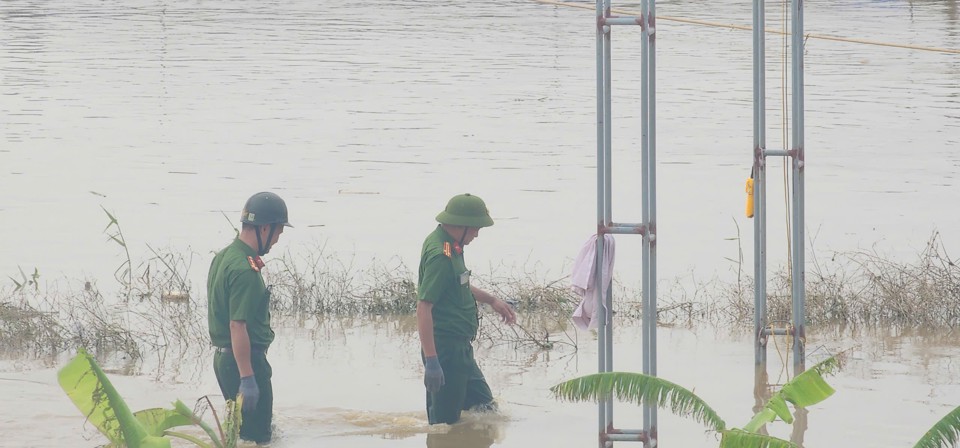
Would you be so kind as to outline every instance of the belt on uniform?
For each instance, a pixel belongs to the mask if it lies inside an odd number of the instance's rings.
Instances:
[[[251,355],[252,354],[266,353],[268,348],[260,346],[250,346]],[[214,347],[215,351],[222,354],[232,354],[233,352],[232,347]]]
[[[442,335],[435,335],[435,341],[440,343],[445,342],[451,342],[468,343],[466,344],[472,343],[475,339],[475,335],[474,337],[470,337],[459,335]]]

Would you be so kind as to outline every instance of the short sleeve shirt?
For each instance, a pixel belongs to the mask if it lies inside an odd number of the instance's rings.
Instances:
[[[425,239],[422,249],[418,280],[418,298],[433,304],[432,313],[435,337],[460,337],[470,339],[475,337],[479,323],[477,305],[475,298],[470,288],[470,271],[466,269],[462,249],[440,225]]]
[[[235,239],[231,244],[216,254],[211,264],[208,276],[208,321],[211,343],[218,347],[229,347],[231,343],[229,321],[245,321],[251,345],[266,348],[274,340],[274,332],[270,325],[269,292],[257,267],[254,263],[257,254],[251,247],[239,239]]]

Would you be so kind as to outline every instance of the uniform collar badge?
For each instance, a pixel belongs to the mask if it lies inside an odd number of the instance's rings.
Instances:
[[[249,263],[251,267],[254,271],[259,272],[260,270],[265,264],[259,256],[255,257],[249,256],[247,258]]]
[[[463,248],[459,244],[455,243],[451,246],[451,242],[444,242],[443,251],[444,255],[448,257],[452,257],[453,252],[456,252],[458,255],[463,253]]]

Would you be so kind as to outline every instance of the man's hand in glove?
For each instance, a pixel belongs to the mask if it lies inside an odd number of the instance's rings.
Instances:
[[[249,412],[255,410],[260,396],[260,392],[254,376],[254,374],[240,379],[240,384],[238,394],[243,396],[242,411]]]
[[[445,384],[443,371],[436,356],[425,357],[425,364],[424,383],[428,392],[435,393]]]

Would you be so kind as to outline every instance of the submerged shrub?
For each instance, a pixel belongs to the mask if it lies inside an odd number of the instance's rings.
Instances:
[[[79,346],[89,347],[99,358],[135,363],[147,353],[167,352],[181,353],[193,344],[207,345],[206,298],[193,296],[188,274],[194,257],[190,253],[150,249],[151,257],[136,265],[135,275],[125,275],[116,296],[105,297],[92,279],[79,286],[60,289],[56,283],[0,290],[0,346],[11,354],[54,355]],[[834,253],[829,264],[820,264],[815,256],[806,275],[806,316],[808,325],[853,324],[861,326],[946,327],[960,326],[960,267],[947,254],[936,233],[913,263],[896,262],[873,252]],[[374,260],[361,269],[350,259],[343,259],[320,248],[298,258],[288,254],[272,258],[264,272],[272,293],[271,303],[274,318],[295,325],[328,317],[366,318],[413,315],[417,301],[415,275],[398,259]],[[509,273],[474,274],[478,285],[511,303],[518,311],[519,325],[507,327],[487,307],[481,306],[480,342],[550,350],[558,344],[577,345],[577,332],[572,328],[570,317],[580,298],[570,290],[567,277],[544,279],[537,271],[511,269]],[[707,324],[752,328],[754,302],[753,279],[745,274],[740,257],[736,281],[728,284],[716,279],[703,283],[678,280],[659,284],[657,319],[661,325],[694,325]],[[770,274],[768,289],[769,322],[789,322],[791,309],[790,271],[783,269]],[[644,312],[640,290],[614,281],[614,318],[618,325],[636,325]]]

